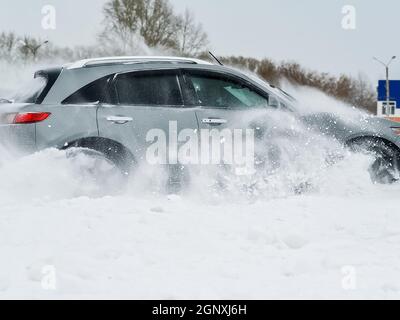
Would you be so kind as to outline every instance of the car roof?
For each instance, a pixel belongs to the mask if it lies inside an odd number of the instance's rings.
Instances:
[[[212,65],[209,62],[197,59],[189,58],[174,57],[162,56],[118,56],[114,57],[105,57],[89,59],[85,59],[66,65],[65,68],[70,70],[75,69],[87,67],[92,67],[108,65],[135,64],[150,64],[154,63],[173,64],[191,64]]]
[[[57,80],[44,98],[42,103],[47,104],[54,104],[58,103],[79,89],[96,80],[111,74],[127,72],[139,70],[150,70],[155,67],[161,69],[178,68],[183,67],[211,71],[216,71],[237,76],[248,80],[254,83],[254,78],[244,71],[227,66],[216,65],[206,61],[190,58],[162,56],[124,56],[120,57],[105,57],[82,60],[65,65],[61,69],[61,73],[58,72],[59,76]],[[279,90],[265,82],[261,84],[258,80],[256,84],[269,92],[274,94],[284,100],[289,100]],[[50,70],[43,70],[44,74]]]

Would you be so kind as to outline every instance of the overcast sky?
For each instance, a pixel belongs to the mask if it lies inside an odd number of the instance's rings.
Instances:
[[[400,9],[400,1],[394,0],[367,1],[363,0],[246,0],[170,0],[177,11],[182,11],[187,7],[193,11],[198,21],[202,23],[211,41],[211,46],[217,55],[226,55],[230,54],[250,56],[261,58],[266,57],[276,60],[295,60],[310,68],[335,74],[344,73],[356,74],[363,71],[373,82],[384,75],[384,68],[372,60],[373,55],[386,60],[393,55],[399,55],[399,60],[392,65],[392,78],[400,78],[400,43],[398,34]],[[95,40],[96,35],[101,28],[102,16],[102,8],[106,0],[0,0],[0,31],[15,31],[20,34],[28,34],[47,38],[56,44],[65,45],[92,44]],[[42,7],[48,3],[56,8],[57,18],[57,28],[53,31],[46,31],[41,28]],[[350,4],[356,8],[356,30],[348,30],[342,29],[342,7]]]

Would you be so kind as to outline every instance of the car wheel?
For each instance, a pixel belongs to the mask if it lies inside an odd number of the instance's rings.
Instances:
[[[399,181],[400,157],[400,151],[396,148],[391,146],[387,143],[380,139],[367,138],[355,141],[350,144],[350,151],[371,155],[375,158],[369,169],[369,172],[374,183],[385,184],[390,184]]]
[[[127,176],[123,170],[118,165],[118,164],[99,151],[83,148],[71,148],[66,150],[66,155],[77,169],[83,179],[97,186],[103,194],[111,193],[115,191],[120,191],[125,185],[127,180]]]

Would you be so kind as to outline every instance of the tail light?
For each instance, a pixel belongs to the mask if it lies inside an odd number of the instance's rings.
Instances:
[[[28,124],[40,122],[45,120],[52,114],[48,112],[30,112],[28,113],[27,113],[8,114],[6,118],[6,122],[10,124]]]

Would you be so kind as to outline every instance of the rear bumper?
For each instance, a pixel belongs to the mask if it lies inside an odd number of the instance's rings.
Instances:
[[[36,148],[36,129],[35,124],[11,125],[6,125],[2,124],[4,125],[0,125],[0,146],[4,147],[11,151],[15,151],[19,153],[30,153],[35,152]]]

